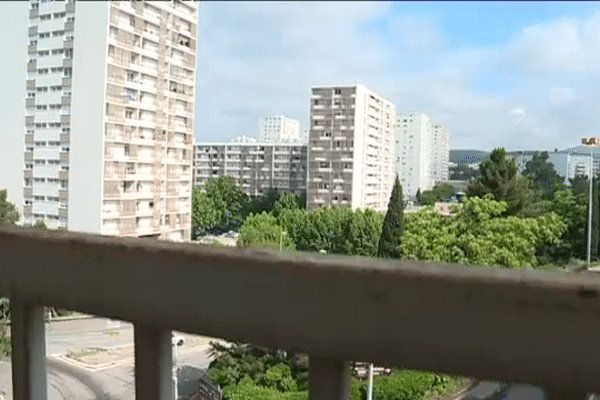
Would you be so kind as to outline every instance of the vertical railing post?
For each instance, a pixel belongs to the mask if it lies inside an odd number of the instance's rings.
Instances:
[[[309,400],[349,400],[350,390],[350,362],[331,358],[310,356],[309,361]]]
[[[136,324],[134,328],[135,356],[135,377],[136,399],[153,400],[173,400],[172,369],[173,362],[172,358],[171,331],[160,327],[144,326]]]
[[[11,324],[11,347],[13,400],[44,400],[48,399],[46,363],[44,307],[29,302],[17,296],[12,296],[10,300]]]

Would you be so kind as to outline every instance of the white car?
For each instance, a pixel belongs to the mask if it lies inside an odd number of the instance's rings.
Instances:
[[[178,346],[178,347],[183,345],[185,341],[185,339],[183,336],[179,335],[174,332],[172,332],[172,342],[173,346]]]

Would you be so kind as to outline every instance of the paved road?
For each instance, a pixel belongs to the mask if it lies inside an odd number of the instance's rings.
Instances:
[[[504,384],[496,382],[481,382],[476,386],[463,397],[463,400],[546,400],[546,396],[544,391],[542,388],[530,385],[514,383],[508,384]],[[599,400],[600,396],[594,395],[589,398],[580,400]]]
[[[131,400],[135,399],[134,374],[134,367],[132,359],[110,368],[96,371],[87,371],[50,356],[48,360],[48,376],[49,400],[77,399],[86,400],[100,399],[105,400]],[[133,344],[133,326],[129,323],[121,322],[120,337],[112,340],[104,336],[103,332],[106,327],[106,319],[101,318],[83,320],[52,322],[46,333],[47,342],[46,347],[47,354],[52,355],[65,354],[70,350],[74,350],[86,347],[104,347]],[[210,339],[186,334],[181,334],[186,340],[185,344],[178,348],[177,357],[178,365],[187,365],[195,368],[204,369],[208,367],[209,361],[206,346]],[[7,400],[12,399],[12,388],[10,364],[8,361],[0,361],[0,394]],[[185,378],[180,376],[179,389],[184,392],[191,390],[189,383]]]

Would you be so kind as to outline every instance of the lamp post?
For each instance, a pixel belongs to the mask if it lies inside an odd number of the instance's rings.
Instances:
[[[369,364],[368,377],[368,385],[367,400],[372,400],[373,388],[373,364],[371,363]]]
[[[285,231],[281,231],[280,238],[280,248],[279,250],[281,253],[282,249],[282,242],[283,236],[287,234],[287,232]]]
[[[589,193],[589,202],[588,225],[588,230],[587,253],[587,260],[588,268],[590,267],[591,259],[591,248],[592,226],[592,215],[593,193],[593,147],[600,145],[600,137],[585,137],[581,139],[583,144],[590,147],[590,171],[589,178],[590,182]]]

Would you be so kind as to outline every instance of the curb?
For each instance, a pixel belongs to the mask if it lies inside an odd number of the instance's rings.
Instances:
[[[104,317],[92,315],[75,315],[73,316],[56,317],[52,318],[49,322],[46,317],[43,322],[47,323],[58,322],[76,320],[92,319],[99,318],[106,318]],[[7,325],[11,325],[11,321],[9,319],[5,322]]]
[[[471,380],[470,384],[458,392],[455,393],[443,398],[443,399],[440,400],[462,400],[465,394],[476,386],[479,382],[475,379],[471,379]]]
[[[118,360],[103,364],[93,365],[84,363],[70,358],[65,355],[67,354],[54,354],[50,356],[62,361],[73,365],[77,367],[85,370],[89,372],[93,372],[102,370],[114,367],[120,365],[128,363],[135,360],[135,357],[131,357]],[[195,351],[208,350],[210,345],[203,345],[189,348],[185,350],[177,352],[179,355],[184,354],[190,353]],[[122,345],[118,346],[115,346],[111,349],[129,347],[134,345]],[[110,350],[111,348],[103,348],[106,350]]]

